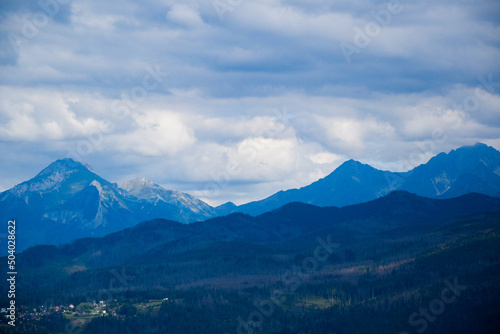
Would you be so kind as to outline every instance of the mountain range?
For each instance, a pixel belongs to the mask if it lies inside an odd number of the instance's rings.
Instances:
[[[17,256],[23,279],[18,281],[19,305],[48,305],[74,305],[78,314],[22,322],[25,334],[35,332],[30,326],[47,329],[43,333],[59,333],[69,326],[69,319],[82,319],[82,333],[118,333],[133,332],[156,333],[253,333],[240,329],[248,314],[270,314],[261,333],[308,333],[337,333],[398,333],[412,325],[408,317],[440,296],[446,281],[465,288],[455,304],[446,304],[446,311],[433,325],[437,332],[462,333],[498,333],[496,329],[477,331],[477,327],[498,326],[500,223],[500,199],[475,193],[449,199],[424,198],[404,191],[395,191],[384,197],[361,204],[342,207],[321,207],[295,202],[255,217],[240,212],[188,225],[158,218],[99,238],[83,238],[62,246],[42,245],[29,248]],[[108,317],[89,313],[93,300],[106,302],[106,312],[118,314]],[[6,300],[8,285],[1,285],[0,302]],[[133,305],[136,312],[124,312],[126,305]],[[254,323],[249,316],[248,327]]]
[[[474,145],[441,155],[405,174],[380,171],[355,161],[348,161],[327,177],[305,188],[281,192],[276,195],[281,201],[292,200],[303,192],[323,206],[293,201],[258,215],[237,212],[219,216],[221,208],[234,209],[232,204],[214,208],[188,195],[165,189],[146,179],[137,179],[117,185],[101,178],[88,167],[69,159],[56,161],[34,178],[0,194],[0,210],[16,218],[16,268],[23,276],[15,282],[18,323],[14,329],[1,325],[7,318],[0,316],[0,332],[51,334],[78,328],[81,333],[103,334],[132,332],[151,333],[250,333],[259,331],[266,334],[313,333],[409,333],[424,331],[428,326],[431,333],[498,333],[500,329],[500,285],[500,198],[478,192],[497,194],[498,151],[484,145]],[[135,222],[159,215],[202,220],[187,224],[164,218]],[[0,304],[7,305],[12,284],[1,284]],[[332,200],[361,203],[329,207]],[[20,241],[25,248],[28,242],[62,245],[37,245],[21,251]],[[400,188],[426,193],[426,198]],[[283,200],[282,194],[293,194]]]
[[[292,189],[278,192],[263,200],[252,202],[236,207],[229,207],[227,212],[241,212],[253,215],[257,215],[280,207],[291,202],[300,202],[312,204],[318,206],[342,206],[364,202],[384,196],[394,190],[405,190],[423,197],[436,198],[447,198],[456,197],[471,192],[476,192],[496,197],[500,197],[500,152],[494,148],[481,143],[477,143],[472,146],[465,146],[447,153],[441,153],[431,159],[425,164],[420,165],[407,172],[393,172],[379,170],[354,160],[346,161],[328,176],[300,189]]]
[[[385,240],[404,243],[409,239],[416,239],[428,233],[434,234],[445,226],[448,232],[440,236],[439,240],[446,240],[447,233],[456,234],[449,226],[460,226],[460,230],[471,228],[477,231],[498,225],[500,214],[500,198],[473,193],[450,199],[433,199],[421,197],[404,191],[394,191],[387,196],[361,204],[342,207],[321,207],[295,202],[255,217],[240,213],[236,213],[190,224],[185,224],[163,219],[156,219],[98,238],[83,238],[61,246],[35,246],[25,251],[21,257],[24,268],[52,266],[54,261],[58,267],[72,267],[78,264],[78,271],[88,272],[95,268],[136,264],[142,267],[151,263],[163,263],[168,257],[175,261],[183,261],[177,255],[197,253],[191,260],[205,259],[204,253],[217,252],[226,257],[232,256],[232,252],[225,254],[220,247],[224,244],[233,248],[233,252],[244,254],[254,250],[249,245],[263,248],[262,252],[272,255],[273,251],[266,248],[272,245],[288,245],[287,252],[297,252],[317,243],[317,235],[327,237],[333,248],[337,245],[348,248],[374,240]],[[59,270],[45,270],[55,276],[62,278]],[[45,285],[53,284],[54,279],[44,280]],[[66,276],[70,277],[75,271],[67,271]]]
[[[59,244],[87,236],[101,236],[133,226],[143,221],[159,218],[185,223],[191,223],[237,212],[256,216],[294,202],[300,202],[322,207],[340,207],[370,201],[386,195],[395,190],[403,190],[429,198],[450,198],[474,192],[500,198],[500,152],[484,144],[479,143],[472,146],[462,147],[447,154],[442,153],[432,158],[429,162],[404,173],[382,171],[353,160],[347,161],[326,177],[302,188],[281,191],[263,200],[238,206],[228,203],[215,208],[189,194],[165,189],[144,178],[140,178],[117,185],[104,179],[92,171],[90,167],[70,159],[63,159],[54,162],[33,178],[0,194],[0,220],[16,219],[19,229],[18,250],[37,244]]]
[[[213,208],[188,194],[165,189],[146,179],[137,179],[126,182],[119,186],[100,177],[88,167],[71,159],[62,159],[54,162],[29,181],[24,182],[0,194],[0,215],[3,220],[15,219],[18,227],[17,249],[21,250],[28,246],[42,243],[51,244],[58,244],[86,236],[100,236],[126,228],[145,220],[161,217],[185,223],[209,218],[215,215]]]

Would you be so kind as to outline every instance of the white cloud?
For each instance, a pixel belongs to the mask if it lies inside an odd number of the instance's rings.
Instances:
[[[75,114],[70,108],[65,98],[62,94],[43,89],[16,89],[5,87],[0,87],[0,94],[2,97],[0,104],[0,115],[4,120],[0,126],[0,138],[3,140],[14,141],[12,140],[25,141],[54,140],[68,139],[80,135],[84,135],[97,131],[103,127],[103,122],[92,117]]]
[[[183,123],[175,113],[159,110],[147,111],[143,114],[134,115],[134,118],[137,123],[138,128],[132,131],[113,136],[110,142],[111,147],[115,147],[120,151],[129,153],[133,152],[139,155],[152,156],[172,155],[184,150],[195,143],[196,139],[191,129]]]
[[[315,164],[319,164],[321,165],[326,164],[331,164],[335,162],[339,161],[343,158],[341,156],[328,152],[322,152],[320,153],[312,154],[307,157]]]
[[[93,138],[90,151],[82,156],[113,182],[134,176],[145,176],[165,185],[202,194],[205,185],[213,181],[212,174],[227,170],[228,162],[236,161],[241,169],[212,201],[233,200],[241,202],[269,195],[278,190],[305,185],[328,174],[345,159],[353,158],[380,168],[405,170],[407,155],[432,138],[436,129],[441,129],[446,139],[436,144],[434,150],[419,152],[423,158],[467,144],[482,141],[499,148],[500,104],[499,29],[500,5],[496,2],[404,2],[404,9],[347,64],[338,45],[342,42],[353,43],[355,26],[362,29],[375,19],[370,12],[386,9],[387,3],[367,0],[346,1],[270,0],[245,1],[226,12],[222,21],[210,0],[185,1],[167,0],[149,2],[78,0],[64,8],[32,37],[24,39],[17,55],[5,34],[0,34],[0,153],[13,161],[0,170],[1,180],[21,180],[33,175],[33,164],[28,156],[36,156],[39,169]],[[147,65],[170,72],[163,82],[123,116],[113,111],[113,101],[124,101],[124,95],[143,84]],[[29,20],[41,7],[35,2],[5,12],[0,21],[0,30],[23,36],[23,17]],[[479,106],[464,114],[459,108],[466,98],[475,96],[476,90],[484,97]],[[477,77],[487,78],[491,73],[494,84],[486,88]],[[245,153],[244,147],[255,149],[253,154]]]
[[[320,134],[321,137],[337,146],[343,146],[346,150],[362,152],[366,149],[366,145],[367,141],[377,138],[382,141],[385,138],[393,138],[395,130],[391,125],[385,122],[381,122],[369,117],[347,118],[349,117],[334,117],[316,116],[315,119],[318,128],[322,130]]]
[[[174,5],[168,12],[166,16],[167,20],[181,25],[193,27],[199,27],[203,25],[203,21],[199,14],[189,6],[184,4],[180,4],[178,5]]]

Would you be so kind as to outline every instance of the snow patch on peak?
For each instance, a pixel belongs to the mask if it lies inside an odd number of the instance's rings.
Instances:
[[[80,169],[80,168],[84,168],[86,167],[79,162],[78,162],[69,158],[65,158],[67,159],[61,159],[56,161],[52,163],[39,174],[39,176],[43,176],[58,172],[63,172]]]
[[[90,186],[93,186],[98,190],[99,194],[102,194],[103,190],[101,183],[96,180],[93,180],[90,184]]]
[[[443,173],[439,176],[432,178],[431,181],[433,185],[436,192],[436,196],[439,196],[443,194],[449,190],[451,186],[452,182],[448,177],[446,173],[442,172]]]
[[[140,188],[151,187],[155,187],[156,185],[151,181],[143,177],[139,178],[137,178],[132,180],[126,181],[118,185],[119,187],[120,188],[124,190],[129,191]]]
[[[49,175],[45,178],[35,182],[26,182],[18,185],[14,187],[11,191],[13,195],[20,197],[24,194],[28,192],[33,192],[44,193],[52,191],[59,189],[62,183],[75,171],[73,170],[66,171],[56,171]]]

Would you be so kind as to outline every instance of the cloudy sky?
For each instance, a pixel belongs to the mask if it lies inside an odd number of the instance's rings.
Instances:
[[[171,189],[188,192],[216,205],[231,200],[238,204],[266,197],[279,190],[303,186],[329,174],[345,160],[355,159],[382,169],[404,171],[423,163],[435,154],[480,141],[500,150],[500,2],[496,0],[388,1],[358,0],[146,0],[142,1],[60,0],[25,1],[1,0],[0,13],[0,192],[32,177],[57,158],[71,157],[91,165],[97,173],[114,183],[141,176]]]

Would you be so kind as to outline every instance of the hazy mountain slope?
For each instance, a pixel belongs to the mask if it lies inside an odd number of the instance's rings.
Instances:
[[[209,205],[187,194],[167,190],[144,179],[136,180],[124,184],[125,189],[120,189],[117,185],[102,178],[87,167],[70,159],[63,159],[54,162],[29,181],[24,182],[0,194],[0,220],[16,219],[19,230],[17,249],[21,250],[28,246],[42,243],[59,244],[86,236],[100,236],[135,225],[141,221],[157,218],[173,219],[184,223],[206,219],[214,215],[213,210]]]
[[[257,215],[280,207],[288,203],[297,201],[322,206],[342,206],[365,202],[383,196],[393,190],[402,189],[424,197],[439,198],[447,198],[456,197],[471,192],[475,192],[497,197],[500,196],[500,152],[484,144],[478,143],[468,147],[462,147],[447,154],[442,153],[433,158],[427,163],[419,166],[408,172],[398,173],[378,170],[372,167],[353,160],[345,162],[329,175],[303,188],[281,191],[265,199],[229,209],[233,212],[242,212],[253,215]]]
[[[478,194],[470,194],[457,198],[443,200],[424,198],[401,191],[397,191],[379,199],[361,204],[342,208],[330,207],[318,207],[301,203],[291,203],[281,208],[256,217],[238,213],[187,225],[161,219],[145,222],[119,232],[113,233],[101,238],[81,239],[70,245],[62,246],[62,254],[70,254],[71,258],[98,253],[103,255],[86,264],[115,264],[128,263],[134,259],[140,258],[145,261],[204,247],[214,242],[237,242],[265,244],[285,241],[323,231],[333,235],[344,235],[353,238],[360,236],[390,235],[401,237],[425,232],[455,221],[459,217],[481,213],[494,212],[500,213],[500,199]],[[142,259],[143,254],[149,255]]]
[[[129,207],[132,203],[120,193],[115,185],[103,179],[85,166],[70,159],[62,159],[51,164],[32,179],[22,183],[0,194],[0,214],[2,219],[15,219],[18,227],[17,249],[21,251],[24,247],[40,243],[56,243],[67,242],[81,236],[96,234],[101,235],[130,226],[134,221]]]
[[[491,196],[500,196],[500,152],[484,144],[478,143],[473,146],[463,147],[453,150],[447,154],[442,153],[430,159],[428,163],[419,166],[410,171],[404,181],[400,188],[426,197],[439,197],[444,198],[455,197],[470,192],[476,192],[485,194]]]
[[[229,202],[215,208],[187,194],[163,188],[146,179],[137,179],[123,183],[120,187],[105,180],[85,166],[70,159],[57,160],[32,179],[22,183],[0,194],[0,220],[16,219],[23,233],[23,238],[19,238],[18,249],[41,243],[58,244],[86,236],[100,236],[132,226],[141,221],[162,218],[187,223],[204,220],[220,215],[224,215],[234,212],[242,212],[254,216],[276,209],[295,201],[324,207],[329,206],[340,207],[369,201],[385,195],[395,189],[406,190],[421,196],[436,198],[451,198],[474,192],[500,197],[500,152],[489,146],[479,143],[473,146],[460,148],[447,154],[441,153],[425,164],[421,165],[406,173],[396,173],[378,170],[370,166],[351,160],[344,163],[329,175],[303,188],[281,191],[263,200],[237,206]]]
[[[172,190],[168,190],[144,178],[139,178],[125,182],[119,185],[120,189],[126,194],[137,198],[148,205],[144,205],[142,213],[148,217],[161,217],[185,223],[207,219],[216,215],[214,208],[202,201],[188,194]]]
[[[312,330],[316,333],[331,333],[325,330],[341,322],[342,333],[370,333],[366,320],[376,324],[380,317],[380,333],[395,332],[408,328],[408,316],[439,296],[446,279],[453,283],[457,276],[460,283],[469,286],[456,304],[446,306],[446,315],[451,317],[449,324],[456,321],[453,305],[461,305],[461,315],[476,300],[495,302],[499,297],[498,281],[500,210],[500,199],[478,194],[470,194],[457,198],[442,200],[423,198],[400,191],[367,203],[341,208],[329,207],[323,208],[301,203],[292,203],[257,217],[235,214],[188,225],[164,220],[152,220],[101,238],[80,239],[70,244],[59,246],[35,246],[18,255],[19,269],[24,278],[18,281],[19,303],[31,307],[48,303],[59,305],[78,304],[94,300],[105,300],[110,312],[122,305],[130,303],[137,305],[139,318],[149,311],[156,316],[140,325],[155,327],[158,321],[157,309],[141,306],[155,300],[170,308],[165,314],[177,313],[164,324],[180,326],[174,332],[183,333],[185,321],[195,319],[205,309],[211,321],[205,323],[212,328],[226,328],[224,332],[237,332],[238,318],[255,311],[255,300],[264,301],[275,296],[281,301],[275,304],[275,314],[267,319],[276,328],[285,324],[301,331]],[[93,321],[105,319],[107,332],[122,332],[115,325],[132,322],[136,317],[103,317],[98,316]],[[476,314],[495,314],[487,306]],[[222,314],[215,316],[213,311],[221,307],[225,308]],[[1,286],[0,292],[5,300],[7,286]],[[294,311],[302,314],[297,320]]]
[[[365,202],[384,195],[391,190],[387,182],[387,175],[391,172],[381,171],[370,166],[353,160],[349,160],[340,166],[328,176],[300,189],[293,189],[285,191],[281,191],[263,200],[253,202],[239,206],[233,211],[239,211],[255,215],[263,213],[277,208],[291,202],[301,202],[321,206],[342,206]]]

